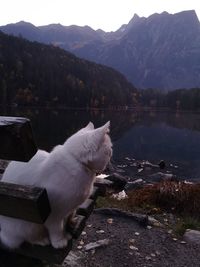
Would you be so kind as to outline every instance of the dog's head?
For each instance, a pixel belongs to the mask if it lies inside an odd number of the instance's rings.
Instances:
[[[94,129],[94,125],[90,122],[87,126],[81,129],[67,140],[66,143],[70,152],[74,157],[76,159],[80,162],[86,166],[91,170],[95,172],[99,172],[103,171],[110,160],[112,153],[112,143],[110,138],[108,134],[110,126],[110,122],[108,122],[104,125],[98,128]]]

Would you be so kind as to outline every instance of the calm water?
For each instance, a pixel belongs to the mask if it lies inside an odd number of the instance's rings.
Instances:
[[[117,163],[123,162],[126,157],[133,158],[137,160],[148,160],[155,163],[162,159],[168,164],[173,164],[177,165],[183,178],[190,179],[200,180],[200,113],[176,113],[152,112],[137,113],[134,111],[81,111],[42,109],[27,109],[21,110],[15,109],[11,111],[2,111],[1,115],[25,116],[31,119],[33,130],[38,147],[49,151],[56,145],[64,142],[66,138],[88,123],[90,121],[94,122],[96,127],[101,125],[110,119],[111,123],[111,135],[114,145],[114,151],[113,160]]]

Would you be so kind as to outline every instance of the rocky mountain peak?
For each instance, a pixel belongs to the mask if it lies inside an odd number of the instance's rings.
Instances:
[[[135,13],[133,17],[130,21],[129,23],[131,23],[132,21],[132,23],[137,21],[141,18]]]

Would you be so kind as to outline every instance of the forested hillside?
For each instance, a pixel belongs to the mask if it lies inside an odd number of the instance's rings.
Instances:
[[[108,107],[129,105],[132,106],[137,103],[137,91],[126,79],[123,75],[113,69],[78,58],[72,54],[57,47],[31,42],[24,39],[6,35],[0,31],[0,104],[6,105],[15,103],[19,105],[54,106],[77,107]]]

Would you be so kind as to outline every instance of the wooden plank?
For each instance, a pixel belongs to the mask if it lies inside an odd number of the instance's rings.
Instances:
[[[77,211],[77,212],[78,215],[82,215],[86,217],[90,217],[89,216],[93,210],[95,202],[94,200],[90,199],[86,199],[79,207]]]
[[[14,251],[15,253],[19,254],[33,258],[38,259],[49,262],[50,263],[54,263],[58,264],[62,263],[72,248],[72,239],[70,239],[69,241],[68,239],[68,243],[67,247],[60,249],[56,249],[51,246],[45,246],[33,245],[26,243],[21,246],[22,247]]]
[[[32,267],[43,267],[40,265],[42,265],[41,261],[37,259],[31,259],[28,257],[17,254],[10,251],[5,251],[7,250],[0,249],[0,267],[27,267],[25,266]]]
[[[95,201],[99,195],[100,193],[100,189],[98,187],[94,186],[93,189],[93,190],[89,198],[94,200]]]
[[[73,238],[77,239],[80,235],[85,227],[86,221],[87,218],[84,216],[80,215],[76,215],[76,224],[72,227],[67,226],[66,229],[66,231],[71,233]]]
[[[104,179],[100,178],[96,178],[94,183],[94,187],[95,186],[99,188],[99,195],[104,196],[105,196],[105,195],[107,191],[107,190],[112,189],[113,183],[114,182]]]
[[[1,180],[0,185],[0,214],[11,217],[18,218],[25,220],[30,221],[37,223],[43,223],[47,218],[51,211],[46,189],[41,188],[37,187],[17,185],[17,184],[2,182]]]
[[[20,117],[4,117],[0,116],[0,158],[3,159],[9,160],[28,161],[32,158],[37,151],[37,147],[34,140],[32,131],[30,123],[30,120]]]

